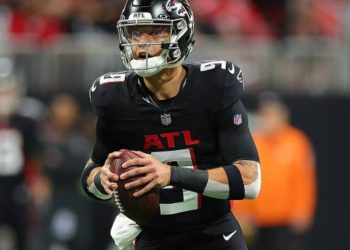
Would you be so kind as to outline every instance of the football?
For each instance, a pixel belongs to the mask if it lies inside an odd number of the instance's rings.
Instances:
[[[125,189],[125,184],[136,180],[142,176],[138,176],[130,178],[126,179],[117,181],[118,189],[114,192],[113,197],[115,202],[118,207],[119,211],[140,225],[146,225],[153,219],[157,212],[159,208],[159,189],[154,189],[148,192],[141,197],[135,198],[132,194],[141,189],[140,187],[136,188],[129,189]],[[132,166],[128,168],[122,168],[122,164],[128,160],[135,158],[140,158],[141,156],[134,152],[126,149],[122,149],[120,157],[113,159],[110,171],[120,176],[122,174],[130,170],[139,167],[137,166]]]

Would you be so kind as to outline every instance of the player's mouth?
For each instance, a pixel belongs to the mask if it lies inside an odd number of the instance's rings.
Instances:
[[[146,59],[148,56],[148,58],[152,56],[148,55],[147,57],[147,53],[138,53],[137,58],[138,59]]]
[[[139,51],[141,52],[136,53],[136,57],[135,59],[139,60],[143,60],[149,58],[156,57],[154,56],[158,56],[162,53],[161,52],[152,54],[144,51]]]
[[[150,55],[149,53],[147,57],[147,54],[140,54],[142,55],[137,55],[137,58],[135,59],[141,60],[148,59],[153,57],[156,55]]]

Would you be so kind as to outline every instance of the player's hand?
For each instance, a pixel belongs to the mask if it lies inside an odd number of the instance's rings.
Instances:
[[[111,172],[110,170],[111,164],[113,160],[114,159],[119,157],[121,153],[117,151],[116,151],[109,154],[104,164],[105,165],[101,167],[101,172],[100,177],[101,183],[106,192],[111,195],[112,193],[113,195],[113,190],[116,190],[118,187],[117,183],[115,182],[119,180],[119,176],[118,175]]]
[[[142,189],[134,193],[134,197],[139,197],[146,193],[154,188],[160,188],[164,187],[168,185],[170,181],[170,166],[163,163],[151,155],[138,151],[134,151],[143,157],[129,160],[122,165],[123,168],[128,168],[128,167],[137,165],[142,167],[135,168],[128,171],[120,176],[121,179],[125,179],[136,176],[142,175],[143,176],[134,181],[126,184],[125,187],[127,189],[143,186]]]

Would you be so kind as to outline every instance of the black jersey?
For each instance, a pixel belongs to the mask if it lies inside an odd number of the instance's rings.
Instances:
[[[176,97],[164,102],[156,100],[145,86],[141,78],[135,74],[126,72],[105,74],[95,81],[90,91],[90,97],[97,114],[97,140],[92,155],[92,161],[102,165],[110,152],[125,148],[142,151],[150,153],[163,162],[185,168],[202,169],[208,169],[230,164],[239,159],[258,160],[257,152],[249,131],[247,123],[247,114],[240,100],[243,89],[243,75],[239,67],[230,62],[222,61],[206,61],[208,62],[188,63],[183,65],[187,72],[187,76],[182,85],[180,91]],[[229,201],[210,198],[194,192],[170,187],[163,188],[160,192],[160,208],[159,215],[149,227],[154,228],[182,228],[188,226],[203,224],[221,217],[230,211]]]
[[[38,152],[38,142],[36,136],[36,125],[34,121],[28,118],[17,115],[13,115],[7,122],[0,121],[0,191],[9,196],[8,192],[16,190],[14,189],[24,183],[24,181],[26,172],[31,172],[25,170],[27,160]]]

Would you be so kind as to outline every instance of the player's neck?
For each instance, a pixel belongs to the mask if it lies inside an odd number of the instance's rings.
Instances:
[[[144,79],[145,84],[148,88],[158,100],[163,100],[171,98],[176,96],[179,92],[182,82],[186,76],[186,70],[180,64],[178,67],[166,69],[159,73],[151,77],[145,78]]]

